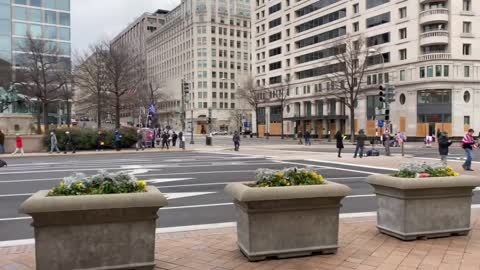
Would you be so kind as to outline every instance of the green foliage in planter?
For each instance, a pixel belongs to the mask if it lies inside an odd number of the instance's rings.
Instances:
[[[459,176],[459,173],[454,171],[452,167],[448,166],[444,166],[443,164],[438,164],[430,165],[426,163],[407,163],[401,165],[399,171],[391,176],[403,178],[416,178],[420,175],[425,175],[425,177],[444,177]]]
[[[87,177],[83,174],[78,173],[66,178],[56,187],[51,190],[48,195],[51,196],[64,196],[87,195],[114,194],[125,193],[146,192],[146,181],[137,181],[136,177],[125,172],[112,173],[108,173],[102,170],[99,174]]]
[[[290,186],[313,185],[325,184],[323,177],[316,172],[311,170],[303,169],[291,168],[281,170],[259,169],[256,172],[256,180],[255,187],[275,187]]]
[[[95,150],[98,136],[98,129],[82,128],[75,127],[68,129],[66,128],[58,129],[54,131],[57,137],[58,143],[59,148],[63,151],[65,148],[66,130],[70,131],[73,140],[75,144],[77,150]],[[137,137],[137,133],[135,128],[126,128],[124,127],[119,130],[123,136],[122,143],[122,148],[129,148],[136,143]],[[114,141],[114,136],[115,130],[103,130],[104,143],[103,148],[106,149],[111,149],[115,148]],[[50,147],[50,134],[45,134],[43,138],[43,144],[49,151]]]

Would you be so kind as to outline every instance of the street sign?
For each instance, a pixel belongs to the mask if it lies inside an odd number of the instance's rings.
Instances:
[[[380,127],[380,128],[384,127],[384,120],[379,120],[378,123],[378,127]]]

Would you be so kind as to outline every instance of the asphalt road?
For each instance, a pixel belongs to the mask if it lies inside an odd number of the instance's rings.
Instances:
[[[18,213],[19,205],[36,191],[53,187],[64,177],[76,172],[94,174],[101,169],[112,171],[128,170],[140,179],[149,181],[168,196],[169,205],[159,211],[158,227],[162,228],[231,222],[235,220],[232,200],[223,191],[226,184],[233,182],[251,181],[254,176],[254,171],[259,168],[281,169],[287,167],[298,167],[313,166],[328,180],[345,184],[353,188],[353,194],[343,201],[342,213],[359,213],[375,211],[376,206],[372,188],[364,180],[370,173],[392,173],[386,170],[327,163],[312,162],[303,160],[277,161],[258,156],[226,154],[218,154],[183,152],[185,153],[150,153],[101,155],[83,156],[65,155],[31,158],[10,159],[8,167],[0,169],[0,241],[27,239],[33,238],[33,231],[30,226],[31,218]],[[480,196],[475,194],[474,203],[480,205]]]

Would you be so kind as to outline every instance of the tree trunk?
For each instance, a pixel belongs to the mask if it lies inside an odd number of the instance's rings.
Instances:
[[[120,97],[118,96],[116,96],[115,114],[116,118],[115,121],[115,125],[116,129],[119,129],[120,127]]]
[[[40,106],[41,105],[37,103],[37,130],[37,134],[40,135],[41,133],[41,122],[42,114],[41,116],[42,112]]]
[[[101,121],[101,95],[99,92],[97,95],[97,127],[99,131],[101,128],[101,124],[102,126]]]
[[[353,105],[350,108],[350,131],[351,137],[350,139],[353,144],[355,140],[355,109]]]
[[[48,117],[48,104],[46,102],[42,102],[43,118],[44,130],[44,134],[47,134],[49,130]]]
[[[258,106],[255,106],[255,110],[256,124],[256,135],[258,139],[259,137],[259,131],[258,116]]]
[[[67,125],[70,129],[71,125],[71,108],[70,101],[67,97],[67,106],[66,104],[67,108],[67,117],[66,122],[67,120]]]
[[[281,111],[281,138],[283,141],[284,137],[284,114],[283,116],[284,111],[284,107],[282,104],[281,108],[282,106]]]

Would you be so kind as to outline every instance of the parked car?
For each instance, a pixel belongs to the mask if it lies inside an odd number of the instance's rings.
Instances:
[[[226,131],[214,131],[210,134],[213,136],[218,135],[228,135],[228,132]]]

